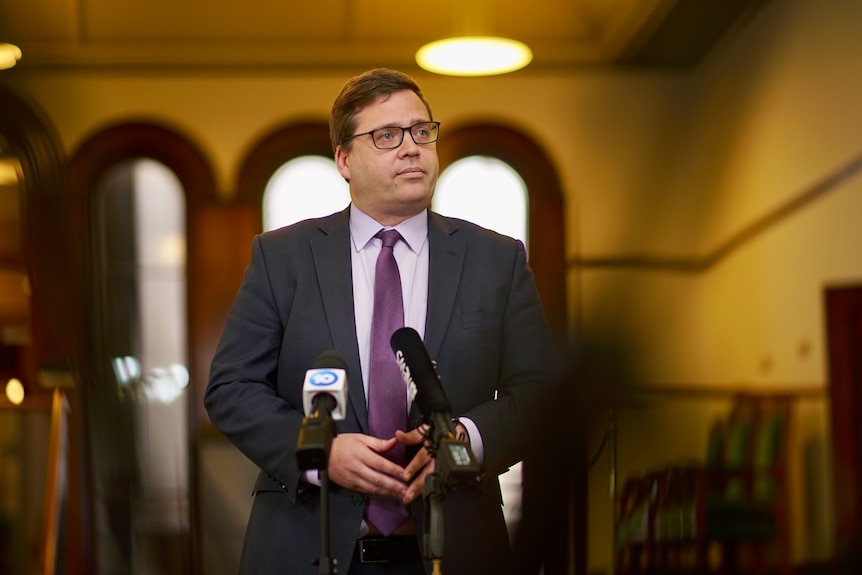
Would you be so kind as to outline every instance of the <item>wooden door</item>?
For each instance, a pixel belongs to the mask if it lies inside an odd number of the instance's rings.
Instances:
[[[834,491],[836,519],[836,551],[840,559],[860,553],[859,545],[862,541],[862,419],[858,416],[862,405],[862,286],[827,288],[825,295],[827,334],[829,387],[831,404],[834,463]]]

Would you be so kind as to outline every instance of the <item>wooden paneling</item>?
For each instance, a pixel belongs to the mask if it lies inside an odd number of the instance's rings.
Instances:
[[[198,433],[201,426],[209,421],[203,406],[203,395],[208,379],[210,364],[223,329],[228,312],[240,285],[245,266],[250,261],[252,236],[261,231],[260,211],[250,207],[211,205],[198,207],[191,216],[189,244],[189,294],[190,340],[194,348],[191,367],[193,396],[192,433]]]

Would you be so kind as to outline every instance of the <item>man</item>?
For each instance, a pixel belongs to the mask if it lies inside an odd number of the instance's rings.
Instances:
[[[447,491],[443,510],[445,541],[442,570],[448,575],[504,572],[510,555],[497,476],[522,457],[515,451],[529,405],[550,382],[551,340],[522,243],[460,220],[443,217],[429,210],[439,170],[436,147],[439,126],[415,81],[400,72],[378,68],[349,80],[333,104],[330,127],[337,168],[350,185],[351,203],[345,211],[259,235],[253,239],[252,256],[214,358],[204,401],[213,424],[260,468],[241,561],[241,573],[317,573],[312,561],[320,556],[320,494],[318,474],[298,469],[294,450],[303,417],[302,388],[305,373],[321,353],[331,349],[343,353],[348,363],[349,406],[331,446],[329,458],[331,551],[340,574],[380,573],[424,574],[432,568],[420,552],[424,517],[423,490],[425,478],[435,467],[423,443],[420,415],[401,389],[403,399],[376,400],[378,380],[372,360],[377,319],[375,285],[394,282],[375,282],[377,260],[386,249],[378,231],[394,229],[399,232],[392,249],[400,281],[399,321],[422,335],[457,420],[457,433],[468,441],[485,471],[479,485]],[[373,436],[379,405],[405,420],[404,426]],[[390,525],[371,512],[381,506],[401,516]]]

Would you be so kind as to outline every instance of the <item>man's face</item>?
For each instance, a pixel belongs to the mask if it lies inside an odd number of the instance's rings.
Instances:
[[[436,143],[416,145],[408,130],[400,146],[393,149],[382,150],[375,147],[371,136],[363,135],[351,140],[349,152],[342,145],[336,149],[335,158],[337,167],[342,176],[349,181],[351,199],[359,208],[383,225],[394,225],[422,211],[430,205],[439,171]],[[356,135],[386,127],[408,127],[431,120],[425,107],[420,98],[410,90],[404,90],[379,99],[359,111],[356,117]]]

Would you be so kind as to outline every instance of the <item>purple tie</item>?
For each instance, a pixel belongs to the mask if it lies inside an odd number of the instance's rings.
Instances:
[[[370,353],[368,416],[370,434],[376,437],[386,439],[394,437],[396,430],[406,430],[407,419],[406,386],[403,380],[390,344],[390,339],[393,332],[404,326],[404,315],[400,277],[393,251],[394,245],[403,238],[396,230],[382,230],[375,237],[381,238],[383,244],[376,263]],[[365,517],[385,535],[389,535],[409,517],[409,510],[400,500],[371,496]],[[405,450],[403,445],[399,444],[384,456],[403,467],[406,463]]]

